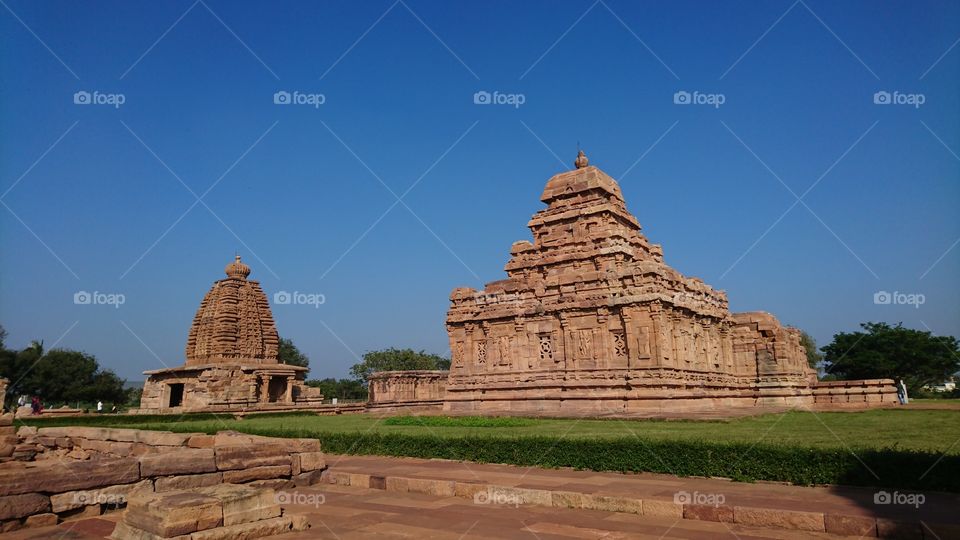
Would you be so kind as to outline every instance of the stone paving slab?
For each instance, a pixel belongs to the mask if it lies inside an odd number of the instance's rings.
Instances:
[[[752,540],[842,539],[847,537],[822,532],[800,531],[722,522],[685,519],[678,517],[654,517],[621,512],[523,505],[477,504],[471,499],[327,484],[295,489],[296,499],[313,503],[284,505],[284,512],[306,515],[311,526],[308,530],[271,537],[277,540],[298,540],[333,538],[342,540],[375,538],[429,540],[502,540],[512,539],[545,540],[597,539]],[[50,538],[69,540],[100,540],[108,537],[123,512],[116,512],[99,517],[70,521],[57,526],[18,531],[0,536],[4,540],[36,540]],[[940,538],[946,540],[957,536],[923,534],[919,533],[905,538]]]
[[[627,474],[545,469],[441,460],[334,455],[327,458],[330,468],[326,476],[329,482],[363,488],[372,487],[388,491],[415,492],[444,496],[449,494],[451,483],[454,494],[469,499],[486,497],[506,501],[521,501],[522,505],[560,506],[625,512],[660,517],[681,516],[687,520],[723,522],[812,531],[823,531],[869,537],[891,537],[920,530],[930,530],[929,538],[960,537],[960,495],[943,493],[923,493],[924,503],[918,507],[905,504],[875,504],[877,490],[868,488],[794,486],[768,482],[740,483],[722,479],[686,478],[657,474]],[[885,490],[892,496],[895,490]]]

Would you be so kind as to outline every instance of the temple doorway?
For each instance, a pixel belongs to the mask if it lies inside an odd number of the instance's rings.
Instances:
[[[178,407],[182,405],[184,390],[184,383],[175,383],[169,385],[170,392],[169,393],[170,396],[169,401],[169,408]]]
[[[269,402],[280,402],[285,400],[287,382],[285,376],[274,376],[270,378],[268,389],[268,396]]]

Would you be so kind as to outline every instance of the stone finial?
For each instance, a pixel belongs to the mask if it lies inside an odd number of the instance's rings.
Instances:
[[[251,271],[249,266],[241,262],[241,257],[236,254],[235,260],[227,265],[225,268],[226,275],[230,278],[246,279],[249,275]]]
[[[576,168],[579,169],[587,167],[589,163],[589,161],[585,154],[582,150],[578,150],[578,155],[574,163]]]

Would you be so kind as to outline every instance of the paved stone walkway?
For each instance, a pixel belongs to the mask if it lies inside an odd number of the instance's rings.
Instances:
[[[667,517],[681,515],[688,520],[715,521],[822,531],[868,537],[902,535],[919,537],[926,529],[929,538],[960,537],[960,494],[924,493],[920,507],[904,504],[875,504],[877,490],[866,488],[793,486],[774,483],[740,483],[720,479],[684,478],[668,475],[602,473],[564,469],[558,470],[424,459],[327,455],[332,481],[362,487],[392,487],[402,490],[406,489],[443,495],[447,489],[469,499],[473,485],[513,488],[493,491],[501,497],[518,497],[525,503],[553,506],[563,504],[640,513],[646,516]],[[890,498],[897,497],[892,490],[887,490]],[[591,498],[590,505],[577,503]]]

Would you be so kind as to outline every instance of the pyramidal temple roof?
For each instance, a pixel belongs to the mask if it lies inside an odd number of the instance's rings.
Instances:
[[[279,337],[267,298],[257,281],[247,280],[252,270],[237,257],[225,267],[226,278],[215,282],[200,304],[190,329],[186,349],[186,366],[222,363],[241,364],[278,364]]]

